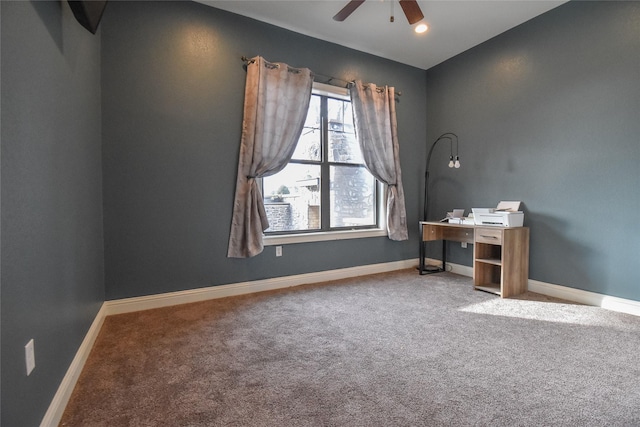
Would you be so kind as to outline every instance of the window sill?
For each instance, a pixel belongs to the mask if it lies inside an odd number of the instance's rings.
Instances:
[[[383,237],[387,236],[387,231],[384,229],[368,229],[366,230],[349,230],[341,231],[321,232],[298,234],[280,235],[264,236],[263,241],[264,246],[268,246],[301,243],[325,241],[352,239],[378,237]]]

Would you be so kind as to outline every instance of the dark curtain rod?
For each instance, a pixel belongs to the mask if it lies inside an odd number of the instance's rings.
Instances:
[[[315,81],[319,83],[327,84],[339,87],[349,87],[349,85],[353,84],[355,80],[347,80],[331,76],[329,76],[312,72]],[[249,58],[245,56],[242,56],[241,59],[245,64],[245,71],[247,66],[256,60]],[[335,81],[343,82],[346,84],[342,85],[334,84]],[[395,95],[397,96],[401,96],[402,92],[396,90]],[[319,81],[315,78],[318,77],[326,81]]]

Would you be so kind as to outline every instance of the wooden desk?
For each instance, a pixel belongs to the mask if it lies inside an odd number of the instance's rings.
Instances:
[[[508,227],[465,225],[436,222],[420,222],[422,238],[420,244],[420,274],[431,273],[425,269],[425,243],[431,241],[442,240],[442,267],[433,272],[446,271],[446,241],[466,242],[474,244],[473,269],[474,288],[496,294],[504,298],[527,292],[529,261],[529,229],[525,227]]]
[[[452,224],[440,222],[420,222],[422,238],[420,246],[420,265],[419,270],[421,275],[430,273],[425,268],[425,263],[424,259],[425,253],[425,242],[431,241],[442,240],[442,267],[434,272],[446,271],[446,241],[464,242],[474,244],[475,225],[468,225]]]

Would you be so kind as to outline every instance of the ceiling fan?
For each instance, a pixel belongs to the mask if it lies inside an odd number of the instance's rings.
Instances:
[[[410,25],[412,25],[418,22],[424,18],[424,16],[416,0],[398,0]],[[342,9],[332,18],[337,21],[343,21],[355,11],[365,0],[350,0],[343,9]]]

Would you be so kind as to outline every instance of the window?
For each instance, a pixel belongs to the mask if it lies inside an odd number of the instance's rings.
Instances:
[[[305,124],[295,151],[288,165],[279,173],[262,179],[262,192],[270,228],[266,230],[265,245],[270,236],[329,233],[334,235],[341,232],[353,235],[355,230],[380,231],[380,200],[381,187],[364,166],[361,150],[355,135],[351,105],[347,90],[326,85],[315,84]]]

